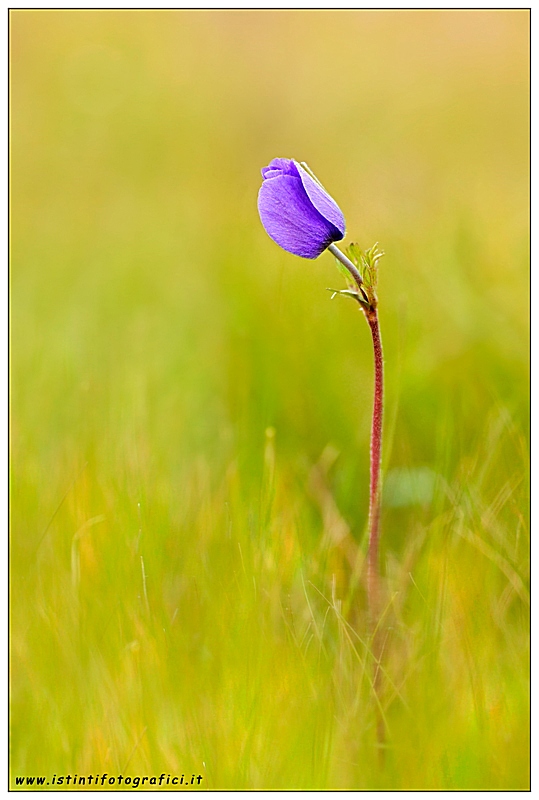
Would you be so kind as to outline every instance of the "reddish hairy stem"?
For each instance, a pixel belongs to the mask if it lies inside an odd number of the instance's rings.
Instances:
[[[371,435],[370,458],[369,529],[369,538],[367,562],[367,595],[369,618],[372,635],[372,652],[374,663],[373,688],[380,703],[382,644],[380,624],[381,601],[379,562],[380,514],[380,482],[382,443],[383,401],[383,354],[379,323],[374,292],[364,291],[364,282],[357,269],[347,257],[332,243],[328,249],[345,265],[357,285],[359,294],[356,294],[371,330],[374,354],[374,399]],[[385,725],[380,706],[377,708],[377,737],[380,748],[379,753],[381,766],[384,762]]]
[[[383,398],[383,354],[379,323],[376,307],[364,312],[371,331],[374,353],[374,401],[371,433],[370,464],[369,534],[367,573],[367,594],[370,623],[372,631],[372,653],[374,662],[373,689],[379,697],[381,688],[381,662],[383,646],[380,625],[381,601],[379,562],[380,516],[381,497],[380,480],[382,445]],[[379,708],[377,714],[377,737],[380,748],[379,753],[380,763],[383,767],[384,760],[385,724]]]
[[[380,476],[382,445],[383,395],[383,354],[377,310],[373,309],[365,314],[370,328],[373,342],[375,375],[374,380],[374,398],[371,437],[370,456],[370,487],[369,510],[369,537],[367,582],[369,609],[373,623],[376,624],[375,617],[378,613],[379,587],[379,549],[380,527]]]

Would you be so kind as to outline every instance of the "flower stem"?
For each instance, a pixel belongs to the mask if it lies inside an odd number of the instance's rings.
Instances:
[[[367,595],[369,622],[372,636],[372,653],[374,665],[373,680],[373,688],[377,698],[377,734],[381,766],[384,762],[385,726],[380,704],[380,694],[382,682],[381,662],[383,647],[380,624],[382,608],[381,603],[381,579],[379,565],[379,551],[381,500],[380,482],[382,445],[383,401],[383,353],[377,307],[377,300],[373,287],[366,286],[357,268],[335,245],[331,244],[328,249],[347,269],[356,283],[363,300],[357,296],[371,331],[374,354],[374,397],[370,449],[370,482],[368,527],[369,525],[369,537],[367,561]]]
[[[381,502],[380,480],[382,444],[383,398],[383,354],[379,322],[376,305],[368,311],[364,312],[371,331],[374,353],[374,399],[371,435],[370,460],[369,538],[367,565],[367,595],[370,624],[372,633],[373,679],[373,689],[377,697],[378,706],[377,713],[377,735],[380,765],[384,766],[385,725],[380,705],[380,697],[382,678],[381,662],[383,649],[382,632],[380,625],[381,605],[381,595],[379,561],[380,518]]]
[[[336,245],[332,243],[327,248],[345,267],[350,273],[354,279],[359,289],[361,289],[363,282],[361,275],[356,267]]]
[[[376,308],[365,313],[371,332],[373,344],[375,377],[374,382],[374,397],[370,451],[370,479],[368,568],[367,578],[369,610],[372,617],[377,616],[379,611],[379,549],[380,527],[380,480],[382,445],[383,397],[383,354],[379,322]]]

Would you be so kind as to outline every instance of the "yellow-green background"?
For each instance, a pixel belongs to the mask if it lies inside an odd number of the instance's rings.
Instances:
[[[11,601],[12,775],[203,775],[202,789],[525,789],[528,785],[528,132],[529,12],[525,11],[31,11],[11,11]],[[379,293],[387,382],[382,559],[386,597],[384,675],[379,702],[387,727],[384,759],[379,757],[362,565],[366,526],[372,361],[368,329],[358,307],[325,291],[343,284],[329,253],[309,262],[281,251],[265,234],[255,209],[261,168],[277,155],[306,161],[345,211],[349,241],[383,246]]]

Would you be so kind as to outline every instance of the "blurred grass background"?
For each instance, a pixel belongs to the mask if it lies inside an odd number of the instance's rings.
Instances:
[[[201,774],[205,789],[524,789],[528,787],[528,362],[529,15],[528,11],[11,11],[11,774]],[[342,283],[328,253],[311,263],[282,252],[263,231],[255,208],[261,168],[277,155],[306,160],[346,213],[349,241],[384,247],[379,295],[387,380],[382,562],[387,595],[384,691],[379,699],[389,732],[384,763],[378,758],[362,567],[366,526],[372,359],[368,329],[357,307],[324,291]]]

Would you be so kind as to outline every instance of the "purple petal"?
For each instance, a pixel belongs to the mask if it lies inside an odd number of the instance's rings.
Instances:
[[[344,217],[338,205],[319,183],[313,179],[305,169],[298,162],[294,162],[301,180],[304,188],[311,202],[321,215],[336,227],[342,234],[340,238],[344,237],[346,230],[346,226]]]
[[[342,239],[344,234],[344,219],[335,203],[339,216],[337,218],[342,228],[320,212],[309,197],[302,178],[293,174],[292,169],[297,170],[297,165],[293,162],[283,159],[274,159],[269,166],[272,172],[276,169],[283,169],[282,173],[274,177],[266,177],[258,194],[258,207],[261,220],[269,236],[285,250],[301,257],[313,259],[319,256],[332,242]],[[327,196],[329,203],[324,204],[317,193],[309,186],[311,192],[320,206],[326,210],[329,205],[331,217],[336,218],[332,199]],[[283,167],[275,162],[285,162]]]
[[[280,174],[290,174],[298,177],[298,172],[295,163],[292,159],[278,158],[274,158],[268,166],[262,169],[262,174],[264,178],[271,177],[270,172],[276,171]]]

